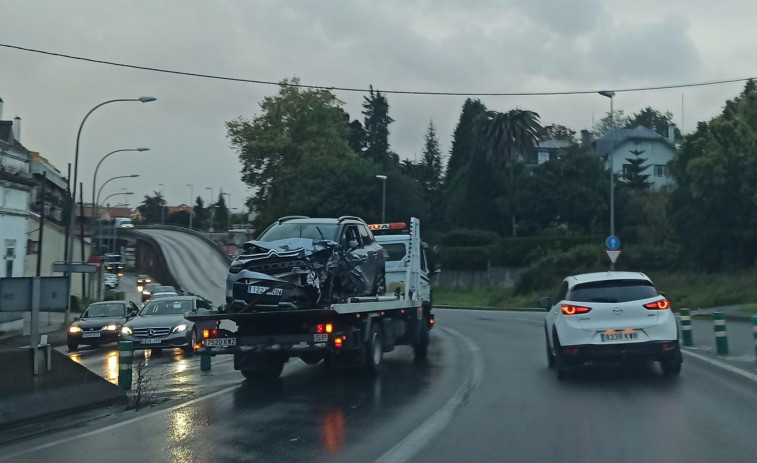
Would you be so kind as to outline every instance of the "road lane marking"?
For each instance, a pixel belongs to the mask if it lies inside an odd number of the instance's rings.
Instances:
[[[467,401],[472,392],[480,385],[483,374],[483,362],[480,350],[470,339],[455,330],[445,327],[441,329],[451,334],[461,340],[472,355],[472,372],[470,376],[447,402],[429,418],[392,448],[377,459],[374,463],[400,463],[409,461],[437,435],[450,424],[454,416]]]
[[[724,369],[732,373],[736,374],[752,381],[757,382],[757,375],[741,369],[708,357],[692,352],[687,349],[682,349],[682,352],[686,354],[710,364]]]
[[[85,433],[67,437],[5,455],[0,455],[0,461],[6,461],[25,454],[42,450],[59,445],[75,441],[102,433],[114,430],[145,419],[168,414],[173,411],[182,408],[228,393],[242,386],[242,383],[240,383],[204,396],[193,399],[171,407],[159,410],[106,426],[102,428],[90,431]],[[288,370],[295,368],[296,362]],[[302,363],[301,368],[306,366]]]

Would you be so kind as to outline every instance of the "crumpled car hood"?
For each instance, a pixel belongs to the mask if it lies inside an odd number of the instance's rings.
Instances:
[[[265,254],[271,256],[291,255],[293,253],[302,252],[304,256],[311,255],[318,252],[338,246],[335,242],[328,240],[322,240],[316,241],[311,239],[301,238],[290,238],[271,242],[255,241],[255,240],[246,242],[242,247],[243,253],[237,258],[243,260],[247,258],[254,258],[261,254]]]

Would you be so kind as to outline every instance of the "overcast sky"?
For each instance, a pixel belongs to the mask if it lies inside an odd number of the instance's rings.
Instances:
[[[563,0],[313,1],[204,1],[0,0],[0,42],[104,60],[184,71],[274,81],[297,75],[304,84],[400,90],[468,92],[523,92],[613,89],[756,76],[757,1],[657,0]],[[82,134],[79,177],[84,183],[85,198],[90,198],[93,170],[99,158],[112,150],[144,146],[152,149],[146,153],[118,153],[102,163],[98,180],[135,172],[140,178],[110,182],[103,196],[125,188],[136,193],[129,200],[132,207],[163,183],[169,205],[190,202],[189,184],[194,184],[194,194],[209,198],[209,187],[231,193],[232,206],[240,208],[250,189],[240,181],[238,155],[229,148],[224,122],[240,116],[251,118],[257,114],[262,97],[277,93],[277,87],[218,81],[126,69],[0,48],[0,96],[5,102],[2,120],[22,117],[21,141],[29,150],[38,151],[65,173],[68,162],[73,162],[76,133],[83,116],[101,101],[150,95],[159,99],[152,103],[116,103],[97,110],[86,123]],[[432,119],[437,126],[443,152],[447,154],[464,97],[389,95],[392,150],[410,160],[421,153],[425,128]],[[689,133],[698,121],[710,119],[743,88],[743,82],[709,87],[617,94],[614,107],[630,114],[646,106],[673,113],[675,121]],[[539,112],[543,124],[560,123],[580,132],[610,108],[607,98],[593,95],[480,98],[490,109],[504,111],[517,107]],[[361,94],[337,92],[352,118],[361,118]]]

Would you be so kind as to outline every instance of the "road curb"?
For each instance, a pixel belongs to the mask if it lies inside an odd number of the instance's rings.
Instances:
[[[434,305],[433,308],[436,309],[446,309],[469,310],[480,310],[503,311],[532,312],[547,312],[543,309],[535,308],[517,308],[507,307],[485,306],[471,306],[449,305]]]

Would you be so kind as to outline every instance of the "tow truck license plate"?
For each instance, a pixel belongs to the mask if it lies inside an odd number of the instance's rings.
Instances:
[[[236,338],[211,338],[205,340],[206,347],[232,347],[236,346]]]
[[[602,333],[600,336],[602,342],[609,342],[628,341],[637,340],[638,336],[637,332],[626,332],[606,333]]]
[[[82,333],[82,338],[99,338],[101,334],[100,332],[86,332]]]
[[[314,334],[314,342],[318,343],[321,342],[328,342],[328,334]]]

